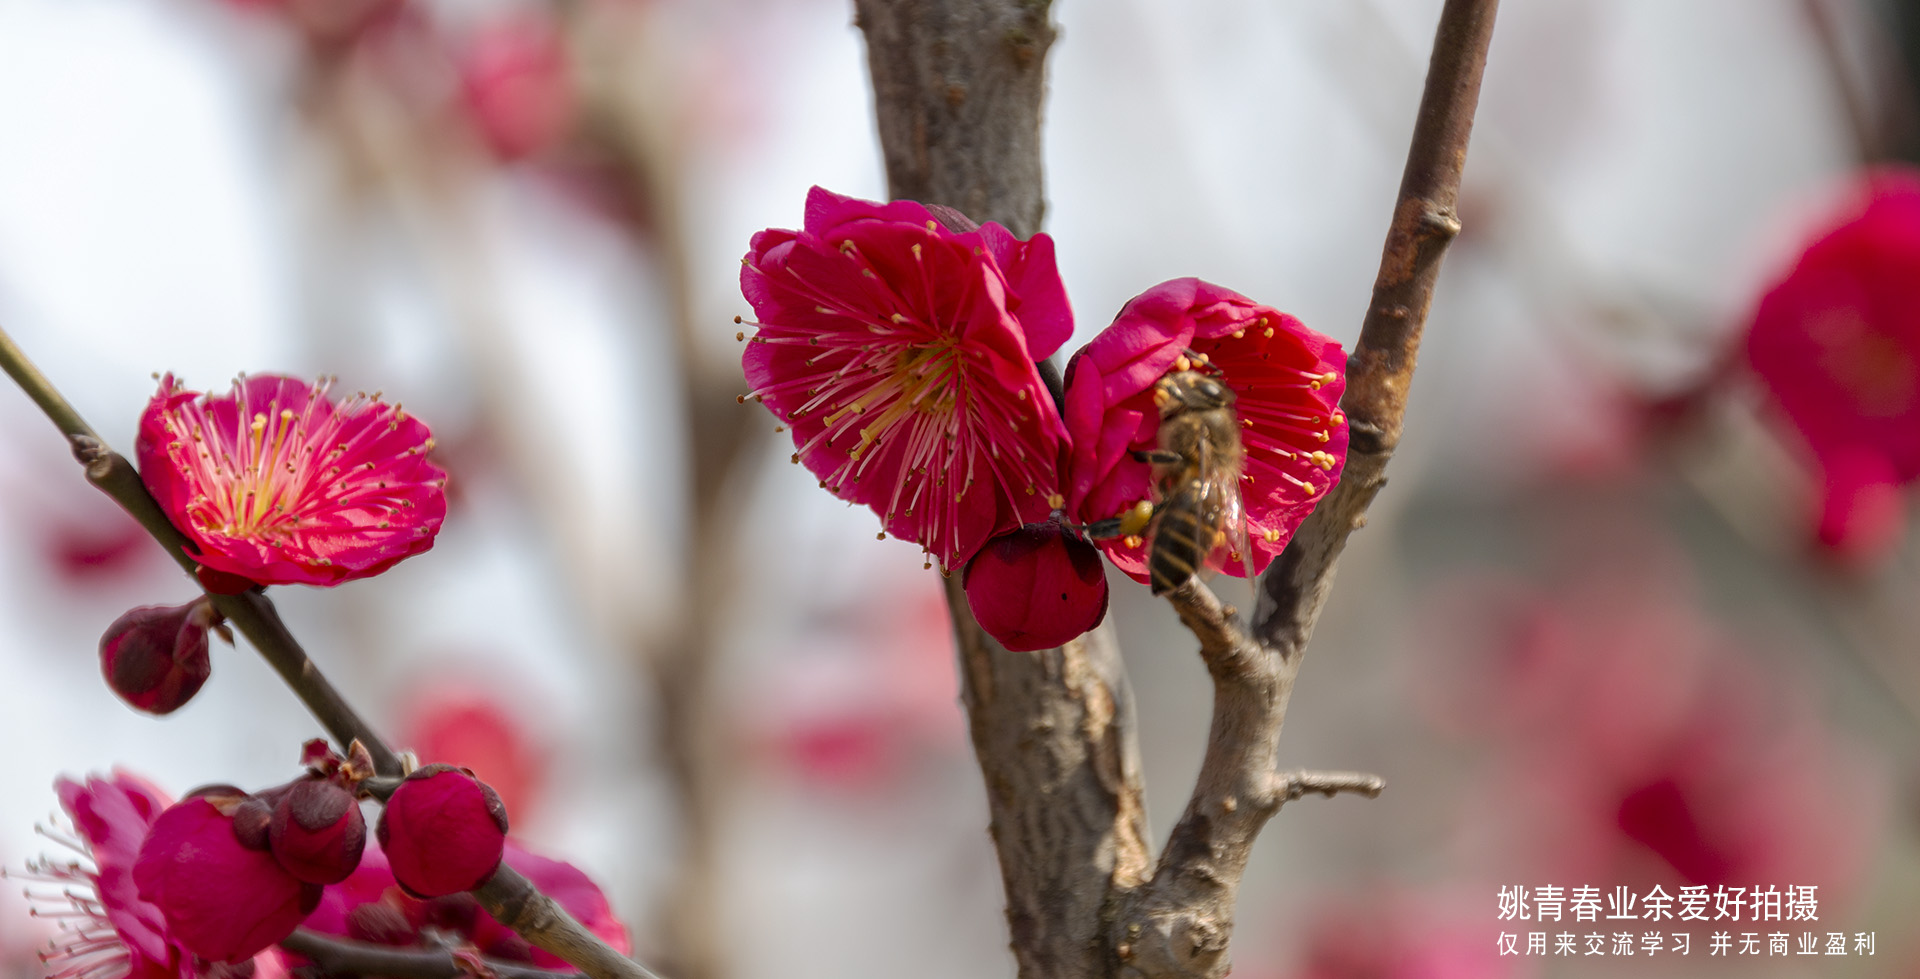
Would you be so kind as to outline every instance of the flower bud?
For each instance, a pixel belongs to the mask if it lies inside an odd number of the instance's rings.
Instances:
[[[1108,606],[1108,590],[1098,550],[1054,524],[1037,524],[994,538],[968,563],[963,580],[969,608],[979,625],[1009,651],[1030,651],[1058,646],[1091,630],[1103,620]]]
[[[465,770],[447,765],[428,765],[407,776],[389,799],[377,828],[378,840],[390,863],[396,881],[412,895],[428,898],[469,890],[490,879],[502,859],[508,823],[504,807],[496,793]]]
[[[303,881],[315,884],[335,884],[347,878],[359,864],[366,840],[365,820],[354,794],[333,778],[310,776],[294,781],[273,808],[270,825],[270,842],[274,856],[289,873]]]
[[[224,786],[205,794],[186,799],[162,812],[152,825],[132,869],[139,898],[155,906],[166,920],[168,932],[178,944],[201,958],[219,962],[238,962],[251,957],[289,935],[318,903],[322,888],[301,882],[284,870],[267,849],[246,846],[235,818],[249,798]]]
[[[222,618],[204,597],[180,606],[150,606],[135,608],[115,620],[103,634],[99,647],[103,676],[116,694],[133,708],[158,715],[166,715],[188,702],[209,678],[211,670],[208,633]]]

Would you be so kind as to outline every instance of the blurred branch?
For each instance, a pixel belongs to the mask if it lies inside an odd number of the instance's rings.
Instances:
[[[331,937],[300,928],[279,943],[281,948],[311,960],[323,973],[334,976],[363,976],[390,979],[453,979],[474,974],[473,970],[458,960],[452,951],[399,948]],[[497,979],[565,979],[578,974],[543,969],[492,959],[482,959],[481,964]]]
[[[1910,100],[1897,82],[1886,84],[1893,59],[1888,52],[1873,51],[1862,66],[1848,53],[1841,15],[1834,5],[1845,0],[1800,0],[1801,12],[1811,28],[1816,47],[1843,110],[1859,162],[1872,163],[1886,160],[1892,155],[1898,119],[1911,114]],[[1848,5],[1858,12],[1860,4],[1855,2]]]
[[[1147,866],[1146,820],[1130,689],[1110,624],[1056,649],[1010,653],[980,630],[969,611],[959,578],[949,577],[946,592],[959,650],[962,696],[988,795],[992,833],[1005,886],[1012,947],[1022,978],[1075,979],[1112,974],[1103,923],[1118,893],[1138,882]],[[1055,35],[1047,0],[855,0],[856,23],[864,32],[891,197],[952,206],[978,221],[997,221],[1024,238],[1039,230],[1044,212],[1040,128],[1045,56]]]
[[[0,330],[0,365],[69,439],[89,481],[117,501],[148,530],[191,576],[198,565],[188,556],[192,545],[165,516],[128,460],[107,448],[90,427],[26,357],[4,330]],[[367,747],[381,775],[396,775],[401,770],[398,757],[347,704],[285,628],[271,602],[257,590],[236,596],[209,595],[214,604],[249,640],[343,748],[357,740]],[[614,951],[518,874],[503,864],[496,875],[474,892],[491,914],[530,943],[564,959],[596,979],[659,979],[654,974]]]
[[[685,569],[676,615],[663,636],[635,636],[630,644],[652,678],[659,750],[674,789],[680,835],[669,899],[663,905],[667,957],[682,979],[718,979],[728,974],[728,940],[719,927],[719,861],[721,814],[727,809],[723,721],[713,687],[721,636],[736,581],[741,481],[770,437],[761,415],[735,401],[741,381],[737,360],[706,357],[703,337],[711,335],[698,319],[686,208],[689,193],[685,108],[687,71],[660,35],[657,8],[580,5],[567,7],[570,45],[582,77],[582,138],[611,168],[641,220],[625,226],[653,259],[671,327],[688,459],[683,469],[688,532],[679,566]]]

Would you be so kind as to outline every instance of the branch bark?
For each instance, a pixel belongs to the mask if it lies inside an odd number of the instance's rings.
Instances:
[[[389,979],[455,979],[476,974],[457,959],[452,951],[400,948],[335,938],[300,928],[280,943],[281,948],[306,958],[327,975],[378,977]],[[577,974],[549,970],[490,959],[481,959],[480,964],[497,979],[566,979]]]
[[[1072,979],[1110,975],[1112,955],[1103,937],[1117,894],[1143,877],[1149,851],[1131,692],[1110,625],[1053,650],[1010,653],[979,629],[968,609],[958,577],[945,583],[959,651],[962,694],[989,798],[990,824],[1005,884],[1013,951],[1021,976]],[[1040,129],[1045,54],[1055,35],[1047,0],[856,0],[856,22],[865,35],[891,196],[953,207],[976,221],[997,221],[1022,238],[1039,231],[1044,213]]]

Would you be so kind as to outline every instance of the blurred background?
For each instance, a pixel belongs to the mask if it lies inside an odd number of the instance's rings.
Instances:
[[[376,579],[273,596],[316,660],[385,733],[430,759],[461,760],[502,790],[520,836],[589,870],[633,929],[638,953],[678,979],[1012,976],[983,792],[966,742],[941,591],[912,544],[874,540],[877,518],[819,492],[757,406],[738,407],[738,263],[756,229],[798,226],[807,187],[884,197],[861,41],[845,0],[0,0],[0,321],[101,432],[125,452],[157,371],[220,390],[237,371],[340,375],[343,390],[382,390],[433,426],[454,499],[436,549]],[[1387,794],[1291,804],[1263,834],[1242,894],[1236,976],[1920,975],[1920,550],[1906,531],[1920,432],[1920,265],[1873,265],[1871,296],[1796,369],[1755,371],[1745,351],[1756,308],[1812,241],[1858,214],[1860,173],[1920,151],[1910,54],[1920,51],[1920,12],[1889,0],[1505,0],[1493,46],[1461,207],[1466,231],[1448,256],[1392,481],[1350,547],[1285,727],[1286,765],[1378,771]],[[1084,343],[1136,292],[1194,274],[1286,310],[1351,346],[1379,259],[1440,0],[1059,0],[1047,114],[1048,220]],[[177,793],[204,782],[281,783],[317,727],[252,652],[217,649],[213,681],[165,722],[131,712],[99,680],[99,631],[131,605],[185,602],[195,589],[128,518],[85,486],[53,429],[11,388],[0,392],[0,854],[10,867],[37,853],[55,775],[126,767]],[[1690,957],[1499,958],[1496,890],[1509,885],[1819,885],[1819,931],[1874,932],[1873,956],[1708,959],[1699,921]],[[1205,738],[1211,686],[1170,609],[1115,575],[1113,609],[1134,683],[1156,835],[1183,806]],[[0,951],[26,976],[45,932],[11,893],[0,897]],[[1809,390],[1821,405],[1874,401],[1879,443],[1782,408]]]

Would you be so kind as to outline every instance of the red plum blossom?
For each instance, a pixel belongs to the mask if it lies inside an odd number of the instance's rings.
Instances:
[[[1067,432],[1034,362],[1052,354],[1071,334],[1071,315],[1046,234],[1022,241],[994,222],[976,227],[943,209],[947,225],[925,206],[908,200],[876,204],[813,188],[801,230],[766,230],[755,235],[742,272],[742,290],[760,320],[742,358],[751,392],[793,433],[795,462],[803,464],[836,496],[872,507],[889,534],[919,543],[946,571],[960,566],[991,537],[1046,518],[1059,504],[1056,466]]]
[[[1214,371],[1235,396],[1245,457],[1239,492],[1256,574],[1264,569],[1338,479],[1345,460],[1349,432],[1338,403],[1345,386],[1345,355],[1338,343],[1306,327],[1293,317],[1196,278],[1163,282],[1130,301],[1115,320],[1071,360],[1066,375],[1065,419],[1071,436],[1071,459],[1066,482],[1066,511],[1087,523],[1113,518],[1153,498],[1152,467],[1135,454],[1156,448],[1160,417],[1154,401],[1155,383],[1200,355],[1200,369]],[[1137,536],[1098,542],[1120,570],[1146,582],[1146,542]],[[1237,560],[1224,563],[1226,574],[1244,574]]]
[[[334,584],[379,573],[406,557],[429,550],[445,514],[444,473],[426,458],[433,444],[428,427],[396,405],[358,395],[336,404],[328,397],[329,380],[315,385],[272,374],[239,378],[228,395],[205,395],[182,389],[169,374],[141,418],[137,448],[142,478],[169,518],[190,539],[206,585],[217,591],[239,591],[253,584]]]

